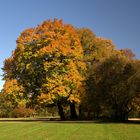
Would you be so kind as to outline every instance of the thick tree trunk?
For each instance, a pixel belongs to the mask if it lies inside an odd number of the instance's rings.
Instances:
[[[114,118],[113,116],[114,119],[112,120],[117,121],[124,122],[128,120],[128,113],[127,112],[123,112],[122,110],[120,111],[115,113]]]
[[[83,106],[79,105],[79,119],[82,119],[82,107]]]
[[[124,112],[125,113],[121,113],[120,117],[120,121],[123,122],[127,121],[128,119],[128,113]]]
[[[62,105],[61,106],[61,102],[57,102],[57,103],[59,114],[61,118],[61,120],[65,120],[65,116]]]
[[[71,103],[70,106],[71,118],[72,119],[77,119],[78,118],[77,115],[75,105],[75,103]]]
[[[78,119],[83,120],[87,119],[84,112],[83,106],[80,104],[79,107],[79,114]]]

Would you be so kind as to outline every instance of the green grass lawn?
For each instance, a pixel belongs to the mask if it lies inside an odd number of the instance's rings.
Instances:
[[[41,121],[37,122],[0,122],[0,140],[140,140],[140,124],[136,124],[112,123],[107,123],[79,122],[54,122]]]

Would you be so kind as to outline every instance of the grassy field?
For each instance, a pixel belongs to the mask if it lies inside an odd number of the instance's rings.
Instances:
[[[0,140],[140,140],[140,124],[136,123],[137,124],[131,123],[107,123],[87,122],[62,122],[36,121],[23,122],[19,121],[20,122],[7,121],[5,122],[1,121],[0,124]]]

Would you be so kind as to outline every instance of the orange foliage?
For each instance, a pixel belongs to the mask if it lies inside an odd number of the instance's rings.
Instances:
[[[86,69],[84,62],[79,62],[83,57],[83,50],[80,41],[79,37],[75,28],[71,25],[67,24],[63,24],[62,20],[53,19],[54,21],[49,20],[45,21],[41,24],[34,28],[27,29],[21,34],[17,40],[17,46],[10,59],[12,59],[12,63],[16,67],[12,69],[12,73],[13,77],[18,77],[18,79],[24,87],[28,88],[28,92],[35,94],[39,94],[36,96],[39,102],[46,102],[50,103],[54,102],[58,100],[62,100],[79,102],[80,92],[77,92],[79,87],[81,87],[83,79],[84,79],[81,73],[82,70]],[[39,90],[34,89],[35,86]],[[8,61],[5,62],[8,63]],[[11,66],[10,69],[11,71]]]

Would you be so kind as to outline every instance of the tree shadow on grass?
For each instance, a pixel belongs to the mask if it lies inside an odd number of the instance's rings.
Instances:
[[[50,121],[43,121],[41,122],[48,123],[60,123],[64,124],[62,123],[72,124],[70,123],[75,124],[138,124],[139,125],[140,124],[140,120],[128,120],[124,122],[117,121],[103,120],[72,120],[74,121],[70,120],[65,121],[57,120],[52,120]]]
[[[140,120],[133,120],[119,121],[105,120],[97,120],[93,123],[100,124],[140,124]]]
[[[45,118],[9,118],[11,119],[7,118],[0,119],[0,122],[35,122],[50,123],[54,123],[69,124],[121,124],[119,123],[123,124],[121,123],[126,124],[140,124],[140,120],[128,120],[124,122],[115,121],[105,120],[71,120],[61,121],[60,118],[47,118],[43,117]]]

